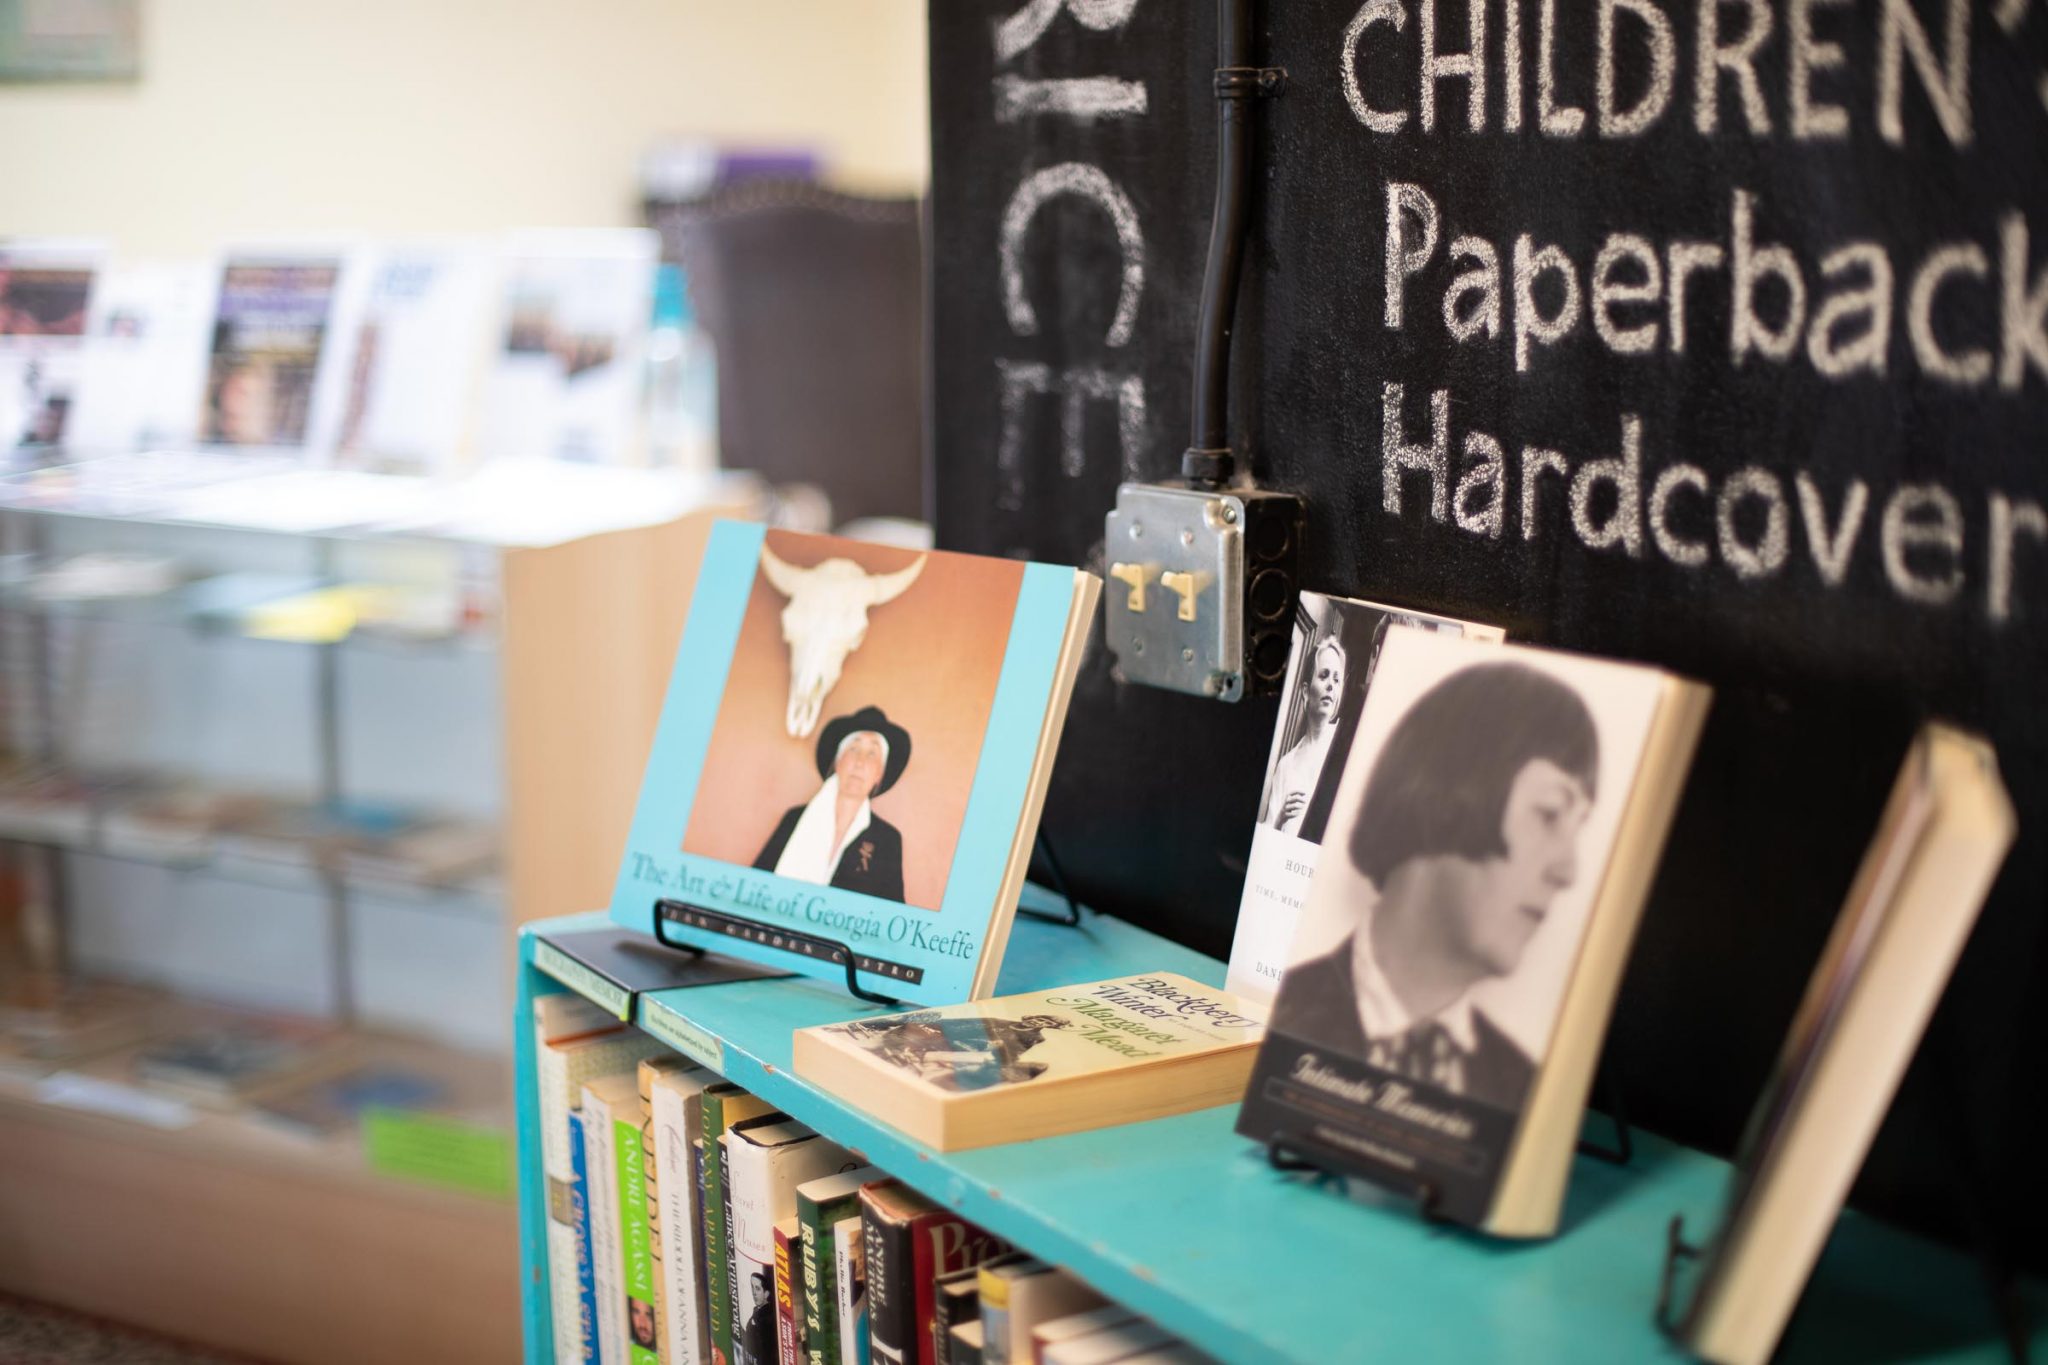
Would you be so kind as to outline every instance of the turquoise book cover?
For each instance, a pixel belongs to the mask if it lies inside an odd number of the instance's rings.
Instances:
[[[1099,579],[1071,568],[876,544],[720,522],[705,551],[609,912],[615,923],[666,939],[844,984],[849,957],[863,989],[920,1004],[952,1003],[991,995]]]

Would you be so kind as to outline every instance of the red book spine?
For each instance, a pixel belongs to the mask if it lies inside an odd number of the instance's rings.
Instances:
[[[801,1365],[801,1350],[796,1300],[792,1280],[792,1266],[800,1263],[800,1250],[792,1246],[790,1234],[784,1225],[774,1229],[774,1286],[777,1314],[777,1349],[780,1365]]]
[[[934,1330],[936,1315],[936,1281],[940,1276],[978,1264],[1010,1249],[1007,1244],[947,1210],[926,1213],[915,1222],[913,1234],[917,1356],[920,1365],[938,1365],[938,1351]]]

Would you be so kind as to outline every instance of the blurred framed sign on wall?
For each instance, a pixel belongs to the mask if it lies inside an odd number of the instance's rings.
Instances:
[[[0,82],[87,81],[134,81],[140,79],[140,0],[0,0]]]

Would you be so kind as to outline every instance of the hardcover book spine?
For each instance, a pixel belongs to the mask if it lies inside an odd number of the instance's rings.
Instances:
[[[801,1338],[800,1321],[796,1306],[800,1291],[795,1282],[801,1268],[801,1255],[793,1256],[792,1241],[801,1242],[801,1232],[793,1239],[788,1228],[779,1225],[775,1230],[774,1253],[774,1286],[777,1321],[777,1355],[780,1365],[798,1365],[801,1355]]]
[[[916,1291],[912,1279],[915,1264],[914,1231],[911,1221],[900,1219],[863,1197],[862,1239],[866,1265],[869,1333],[873,1359],[892,1365],[906,1365],[917,1359]]]
[[[952,1318],[951,1307],[957,1301],[947,1295],[939,1295],[935,1299],[931,1331],[936,1365],[949,1365],[950,1355],[951,1330],[955,1324]]]
[[[720,1139],[718,1155],[721,1177],[725,1255],[724,1290],[728,1328],[733,1344],[729,1359],[741,1365],[766,1365],[766,1361],[756,1361],[749,1358],[744,1347],[744,1332],[746,1321],[746,1307],[740,1293],[743,1266],[733,1233],[735,1226],[731,1158],[732,1144],[729,1134]]]
[[[576,1234],[565,1218],[567,1182],[573,1176],[569,1121],[575,1110],[565,1054],[549,1046],[542,1027],[537,1023],[537,1080],[543,1155],[543,1176],[548,1189],[547,1241],[549,1256],[550,1298],[557,1359],[575,1359],[581,1344],[577,1331]]]
[[[1008,1245],[947,1210],[929,1211],[914,1221],[912,1283],[914,1295],[914,1352],[919,1365],[937,1365],[937,1345],[932,1331],[936,1316],[937,1278],[977,1264],[1008,1250]]]
[[[661,1325],[664,1336],[664,1361],[671,1365],[704,1365],[708,1357],[708,1337],[703,1306],[698,1177],[694,1146],[688,1133],[693,1099],[658,1081],[653,1090],[652,1138],[656,1158],[649,1167],[656,1175],[651,1183],[661,1208]]]
[[[727,1273],[727,1208],[724,1194],[721,1137],[725,1129],[724,1096],[709,1088],[701,1095],[701,1203],[705,1253],[707,1322],[713,1365],[730,1365],[732,1358],[730,1291]]]
[[[840,1328],[837,1318],[837,1279],[832,1230],[837,1223],[859,1212],[857,1193],[822,1205],[799,1194],[798,1201],[804,1296],[805,1339],[805,1365],[838,1365]]]
[[[614,1118],[613,1129],[619,1205],[621,1286],[625,1312],[625,1360],[628,1365],[660,1365],[654,1304],[653,1273],[643,1169],[642,1130],[637,1113],[626,1118]]]
[[[572,1360],[580,1344],[576,1318],[579,1232],[575,1224],[577,1195],[571,1188],[565,1201],[560,1198],[565,1188],[553,1177],[547,1177],[549,1209],[546,1231],[549,1263],[549,1294],[556,1357]],[[558,1201],[573,1221],[565,1222],[556,1214]],[[581,1235],[586,1238],[588,1230],[586,1216]]]
[[[980,1319],[983,1326],[983,1360],[991,1365],[1004,1365],[1007,1361],[1010,1330],[1010,1302],[1013,1280],[1011,1276],[984,1268],[977,1277]]]
[[[708,1215],[703,1199],[706,1162],[705,1139],[700,1135],[693,1140],[690,1155],[695,1202],[696,1278],[695,1287],[702,1330],[705,1365],[713,1365],[710,1331],[712,1297],[709,1292],[707,1231]]]
[[[597,1358],[604,1365],[625,1365],[619,1203],[611,1116],[607,1107],[586,1089],[583,1104],[584,1140],[590,1187],[589,1207],[594,1286],[597,1303]]]
[[[572,1112],[567,1116],[573,1174],[574,1253],[571,1314],[565,1323],[557,1321],[558,1359],[593,1365],[599,1360],[596,1292],[592,1251],[591,1192],[585,1147],[582,1115]],[[571,1340],[565,1354],[559,1345],[565,1324]]]
[[[667,1059],[642,1059],[637,1078],[641,1104],[639,1133],[641,1174],[650,1266],[650,1308],[656,1332],[660,1365],[669,1365],[677,1359],[671,1340],[671,1325],[663,1303],[667,1280],[665,1239],[660,1194],[660,1171],[656,1153],[653,1112],[654,1084],[659,1075],[674,1064]]]
[[[856,1213],[834,1224],[831,1230],[832,1256],[836,1298],[836,1325],[839,1354],[836,1361],[828,1361],[826,1365],[870,1365],[870,1347],[865,1267],[864,1220]]]
[[[830,1149],[816,1138],[763,1146],[741,1133],[728,1132],[726,1139],[726,1191],[732,1210],[729,1222],[730,1259],[735,1281],[735,1358],[747,1365],[775,1365],[780,1360],[779,1339],[780,1302],[776,1292],[777,1234],[793,1228],[794,1182],[806,1156]]]
[[[1002,1281],[1000,1290],[992,1295],[990,1291],[990,1281],[985,1278],[982,1282],[982,1288],[980,1320],[984,1328],[982,1358],[989,1365],[1007,1365],[1010,1324],[1010,1315],[1008,1303],[1008,1280]]]

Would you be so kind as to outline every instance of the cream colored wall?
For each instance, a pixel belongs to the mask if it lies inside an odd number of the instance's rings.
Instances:
[[[130,256],[204,254],[228,240],[334,232],[393,234],[488,230],[525,225],[615,225],[635,222],[638,156],[655,137],[698,133],[736,142],[801,143],[823,150],[835,181],[876,190],[922,190],[928,176],[924,0],[144,0],[143,80],[130,86],[0,86],[0,235],[103,235]]]

